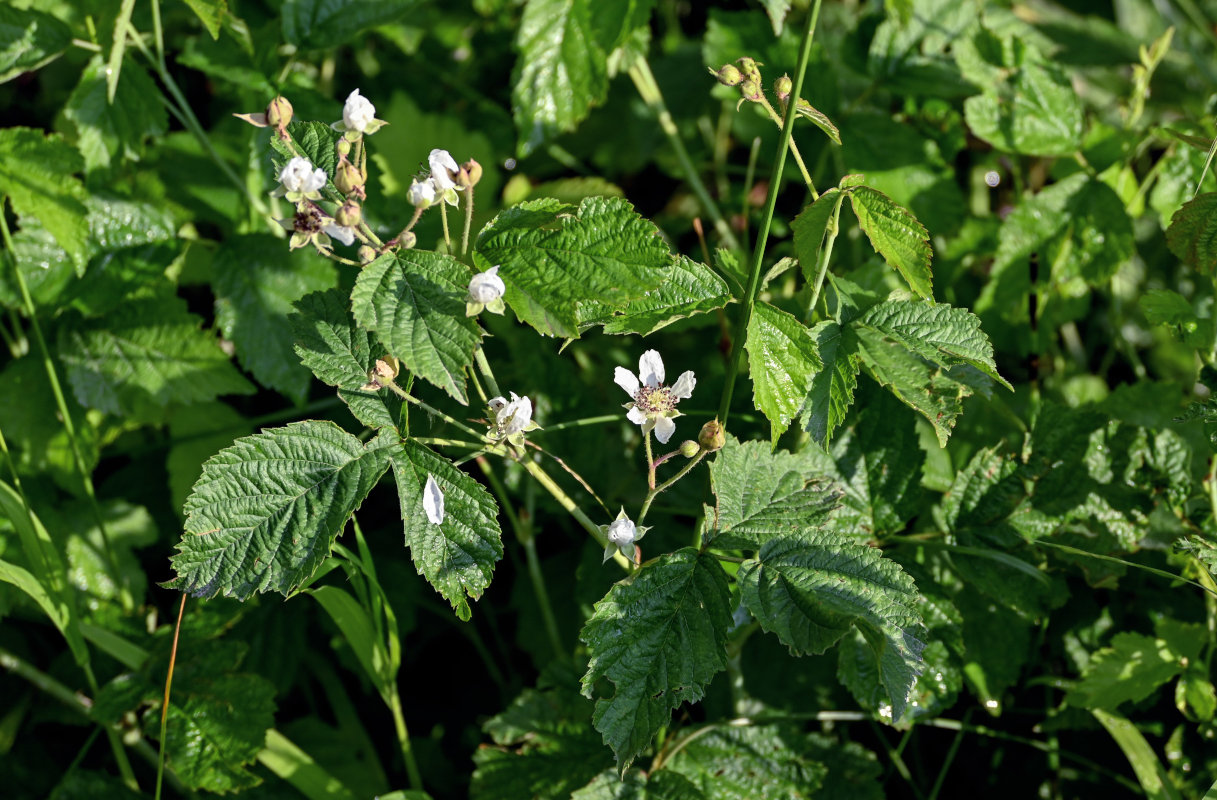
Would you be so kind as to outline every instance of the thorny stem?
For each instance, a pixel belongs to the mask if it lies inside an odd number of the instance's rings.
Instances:
[[[122,609],[128,613],[134,609],[134,601],[125,577],[119,569],[108,529],[95,492],[91,472],[85,463],[78,435],[54,364],[37,316],[36,309],[23,274],[17,262],[13,243],[4,212],[4,196],[0,195],[0,233],[5,249],[10,255],[13,271],[25,311],[30,323],[55,400],[57,408],[69,440],[70,447],[103,542],[108,570],[118,589]]]
[[[656,466],[653,454],[651,442],[651,431],[647,430],[644,433],[644,439],[646,460],[648,467],[648,487],[651,492],[654,492],[656,484]]]
[[[778,151],[772,170],[764,215],[757,236],[750,267],[749,281],[743,301],[743,308],[738,318],[732,341],[732,349],[717,417],[726,429],[735,382],[740,366],[750,320],[757,297],[762,269],[762,262],[774,213],[787,151],[796,117],[796,103],[789,103]],[[792,86],[792,97],[799,97],[822,0],[815,0],[803,38],[802,47]]]
[[[446,201],[441,200],[439,204],[446,252],[451,253],[452,247],[446,211],[447,205]]]
[[[654,499],[661,493],[669,488],[685,476],[704,459],[708,451],[701,449],[698,454],[682,467],[678,473],[657,487],[653,487],[645,499],[639,514],[637,524],[641,525]]]
[[[601,547],[607,547],[609,543],[606,536],[596,524],[592,521],[551,477],[532,458],[522,457],[518,461],[530,475],[557,500],[560,505],[575,518],[578,523],[586,530]],[[626,572],[632,571],[633,565],[618,551],[613,557]]]
[[[418,222],[424,210],[422,207],[415,207],[412,217],[404,228],[395,237],[384,244],[380,249],[382,253],[391,248],[400,244],[401,239],[406,236]]]
[[[679,130],[666,105],[662,94],[645,57],[638,57],[630,67],[628,72],[640,96],[656,116],[676,155],[686,179],[704,211],[710,218],[724,245],[733,250],[739,247],[738,240],[702,181],[681,139]]]
[[[464,221],[461,244],[460,254],[461,260],[467,255],[474,210],[474,186],[468,186],[464,193],[465,197],[464,208]]]

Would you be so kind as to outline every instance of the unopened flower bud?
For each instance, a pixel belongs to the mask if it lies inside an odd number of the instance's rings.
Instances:
[[[793,90],[792,81],[788,75],[784,75],[775,81],[774,88],[775,93],[780,101],[784,103],[788,100]]]
[[[697,441],[687,440],[680,445],[680,454],[687,458],[693,458],[700,452],[701,448]]]
[[[375,249],[368,245],[361,245],[357,252],[359,260],[361,264],[368,264],[375,260],[377,256]]]
[[[290,102],[284,96],[276,96],[268,105],[265,113],[267,125],[281,129],[286,127],[291,121],[293,117],[293,108]]]
[[[750,101],[757,102],[761,100],[763,95],[759,82],[750,79],[746,79],[739,84],[739,90],[743,98]]]
[[[335,185],[342,194],[348,195],[363,186],[365,181],[361,172],[353,163],[344,160],[338,165],[333,178]]]
[[[407,232],[399,237],[398,242],[403,249],[413,249],[417,243],[417,237],[415,233],[411,232]]]
[[[759,69],[760,63],[749,57],[743,57],[738,60],[740,68],[746,80],[750,80],[759,85],[762,83],[762,77]]]
[[[725,432],[720,422],[716,419],[712,419],[704,425],[699,434],[698,441],[702,449],[708,452],[714,452],[721,449],[725,443]]]
[[[461,165],[458,174],[457,185],[463,188],[469,188],[475,186],[480,180],[483,174],[483,170],[479,163],[472,159]]]
[[[341,137],[336,144],[336,151],[339,157],[343,158],[349,155],[351,148],[351,142]]]
[[[738,68],[731,64],[725,64],[717,71],[710,70],[711,72],[721,84],[732,87],[736,86],[743,80],[743,76]]]
[[[350,228],[357,226],[362,218],[361,209],[359,203],[349,198],[336,212],[334,219],[340,226]]]

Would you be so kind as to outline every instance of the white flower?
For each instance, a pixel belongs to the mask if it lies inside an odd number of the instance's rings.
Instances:
[[[459,166],[453,157],[448,151],[436,148],[432,150],[427,158],[431,172],[431,178],[438,193],[442,195],[448,191],[458,188],[454,180],[454,176],[459,170]]]
[[[443,522],[445,515],[445,498],[433,476],[429,473],[424,487],[422,500],[424,510],[429,521],[437,525]]]
[[[513,438],[522,433],[538,429],[539,425],[532,421],[533,406],[530,398],[526,396],[521,397],[510,391],[511,398],[510,402],[501,396],[490,399],[487,405],[496,417],[489,438],[496,441]],[[520,440],[513,440],[518,445]]]
[[[408,201],[417,208],[426,209],[436,201],[437,195],[436,189],[433,181],[429,179],[423,180],[414,179],[408,191]]]
[[[347,246],[353,245],[355,239],[354,228],[341,226],[335,223],[330,223],[323,226],[323,232]]]
[[[309,160],[301,157],[294,157],[284,166],[279,175],[279,180],[281,184],[281,193],[290,196],[311,196],[315,199],[320,191],[327,184],[327,176],[324,170],[320,168],[315,169]]]
[[[346,129],[364,133],[375,120],[376,109],[370,101],[360,95],[360,90],[356,89],[346,99],[343,110],[343,123]]]
[[[614,381],[632,397],[634,401],[626,406],[629,410],[627,417],[630,421],[642,426],[644,436],[653,429],[659,443],[667,443],[675,431],[674,417],[679,416],[676,406],[679,400],[690,397],[697,382],[692,371],[683,372],[671,387],[664,385],[665,371],[661,356],[654,350],[647,350],[639,359],[639,373],[637,377],[624,367],[616,367]]]
[[[643,537],[648,528],[639,528],[626,515],[622,508],[615,520],[607,526],[600,526],[608,541],[602,563],[613,557],[615,551],[619,551],[630,561],[638,563],[640,559],[640,552],[636,546],[635,542]]]
[[[505,285],[502,279],[497,274],[500,266],[497,265],[484,272],[472,276],[468,289],[466,310],[467,316],[473,316],[479,313],[485,307],[493,313],[500,314],[504,313],[505,308],[502,298],[505,291]]]

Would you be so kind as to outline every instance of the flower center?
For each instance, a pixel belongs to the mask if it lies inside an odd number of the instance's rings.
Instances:
[[[642,385],[635,395],[636,406],[644,413],[648,415],[664,415],[674,410],[678,400],[672,393],[670,388],[662,384],[657,387]]]
[[[322,229],[322,223],[321,216],[315,209],[307,208],[297,212],[294,219],[294,228],[296,231],[308,234],[314,234],[318,232]]]

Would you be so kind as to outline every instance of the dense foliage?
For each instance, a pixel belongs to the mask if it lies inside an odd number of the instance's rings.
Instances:
[[[1189,0],[1096,2],[545,0],[184,0],[16,0],[0,7],[0,336],[0,772],[10,798],[135,797],[593,799],[1088,797],[1206,798],[1216,794],[1217,328],[1214,319],[1216,4]]]

